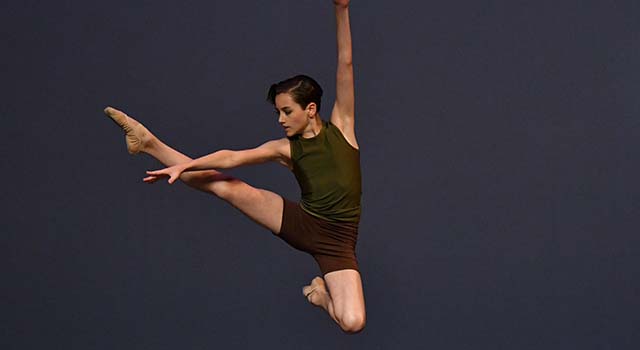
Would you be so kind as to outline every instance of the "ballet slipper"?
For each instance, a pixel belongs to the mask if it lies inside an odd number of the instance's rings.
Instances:
[[[316,297],[313,295],[317,290],[318,292],[322,291],[325,293],[327,293],[324,280],[319,277],[317,277],[312,280],[311,284],[303,288],[303,294],[308,301],[314,305],[321,306],[321,300],[324,299],[320,297]]]
[[[305,294],[305,297],[308,299],[310,295],[316,291],[316,288],[313,288],[309,293]]]
[[[111,107],[108,107],[104,109],[105,114],[111,118],[119,127],[121,127],[125,134],[125,138],[127,149],[130,154],[136,154],[142,151],[144,147],[145,141],[149,134],[148,130],[143,125],[127,115],[123,112]]]

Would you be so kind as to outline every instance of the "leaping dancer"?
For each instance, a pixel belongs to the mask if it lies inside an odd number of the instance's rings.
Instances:
[[[127,148],[130,154],[146,153],[164,164],[167,168],[147,172],[144,182],[153,183],[164,177],[171,184],[179,179],[193,188],[213,194],[230,204],[296,249],[309,253],[316,260],[322,273],[301,289],[310,304],[323,308],[346,333],[355,333],[364,329],[366,317],[362,283],[355,252],[360,215],[361,181],[359,150],[354,127],[354,86],[351,37],[349,18],[349,0],[333,0],[336,18],[338,57],[336,83],[336,98],[329,120],[323,120],[320,115],[322,90],[316,81],[306,75],[299,75],[271,85],[267,99],[274,105],[279,124],[283,127],[286,137],[269,141],[256,148],[237,151],[221,150],[196,159],[192,159],[167,145],[136,120],[117,109],[108,106],[104,111],[124,130]],[[217,170],[268,162],[280,163],[292,171],[301,189],[300,202],[293,202],[267,190],[256,188]]]

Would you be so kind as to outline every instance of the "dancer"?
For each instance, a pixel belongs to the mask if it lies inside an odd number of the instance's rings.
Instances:
[[[191,187],[213,194],[229,203],[257,223],[266,228],[296,249],[309,253],[318,263],[323,276],[316,277],[301,290],[311,304],[323,308],[344,332],[353,333],[361,331],[365,325],[365,306],[362,283],[355,252],[360,214],[361,181],[360,177],[359,150],[354,128],[354,87],[351,37],[349,19],[349,0],[333,0],[336,18],[338,59],[337,65],[336,98],[329,120],[323,120],[320,115],[322,88],[309,76],[299,75],[272,85],[268,92],[268,99],[273,105],[286,137],[266,142],[257,148],[238,151],[220,150],[197,159],[192,159],[165,144],[138,121],[118,110],[108,106],[104,112],[123,129],[129,154],[146,153],[163,163],[167,168],[148,172],[143,182],[152,183],[164,178],[171,184],[179,179]],[[275,161],[289,168],[294,174],[301,188],[302,198],[298,204],[267,190],[255,188],[217,170],[261,163]]]

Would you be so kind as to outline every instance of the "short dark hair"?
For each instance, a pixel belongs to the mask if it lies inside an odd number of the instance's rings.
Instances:
[[[271,85],[269,89],[267,99],[271,104],[275,105],[275,99],[278,94],[284,93],[288,93],[292,96],[293,100],[297,103],[304,109],[312,102],[316,104],[318,113],[320,111],[321,103],[321,99],[323,91],[319,84],[311,77],[304,75],[298,75]]]

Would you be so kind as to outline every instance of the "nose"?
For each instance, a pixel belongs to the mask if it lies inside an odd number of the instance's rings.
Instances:
[[[283,113],[279,113],[278,117],[278,121],[280,124],[284,124],[284,120]]]

